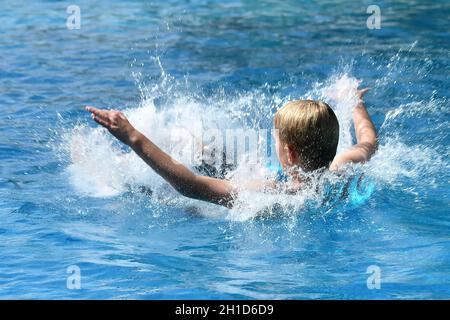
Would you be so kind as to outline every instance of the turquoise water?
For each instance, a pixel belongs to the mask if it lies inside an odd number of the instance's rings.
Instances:
[[[81,30],[67,30],[66,1],[0,2],[0,162],[0,298],[85,298],[89,299],[234,298],[279,299],[318,298],[347,299],[450,298],[449,137],[450,6],[447,1],[377,1],[382,16],[381,29],[368,30],[366,9],[373,2],[337,1],[194,1],[76,1],[81,9]],[[309,97],[326,99],[326,89],[339,90],[353,86],[356,77],[372,89],[367,95],[367,106],[379,131],[380,149],[368,164],[354,168],[367,176],[368,199],[341,202],[331,207],[313,206],[305,194],[296,196],[243,194],[236,209],[231,211],[178,196],[126,149],[93,124],[82,109],[85,104],[124,109],[134,124],[169,151],[166,136],[176,134],[181,126],[194,127],[202,122],[216,128],[270,128],[272,113],[289,99]],[[334,106],[341,123],[341,149],[350,144],[349,104]],[[81,289],[67,288],[68,266],[78,266],[81,274]],[[369,290],[367,267],[379,266],[382,288]],[[259,218],[258,212],[281,202],[281,209],[276,218]],[[247,176],[248,166],[237,172],[237,178]],[[152,189],[152,196],[138,190],[143,185]]]

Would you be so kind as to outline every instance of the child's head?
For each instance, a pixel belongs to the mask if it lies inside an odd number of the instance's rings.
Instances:
[[[276,144],[277,154],[283,169],[294,166],[299,166],[306,172],[329,166],[335,156],[339,138],[339,126],[337,118],[335,114],[329,105],[321,101],[305,100],[296,100],[289,102],[275,114],[274,120],[274,124],[276,131]]]

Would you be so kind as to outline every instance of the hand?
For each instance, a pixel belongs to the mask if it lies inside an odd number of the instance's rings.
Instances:
[[[119,140],[128,145],[130,145],[133,136],[136,131],[134,127],[130,124],[126,117],[121,112],[113,110],[108,110],[98,109],[90,106],[86,106],[85,109],[86,111],[91,112],[92,119],[104,127],[113,135]]]
[[[358,98],[359,98],[360,101],[364,100],[363,99],[364,94],[368,92],[371,89],[369,88],[365,88],[357,90],[357,94],[356,92]]]

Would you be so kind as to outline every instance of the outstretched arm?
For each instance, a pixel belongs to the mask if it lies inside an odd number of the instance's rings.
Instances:
[[[360,162],[367,162],[376,150],[378,145],[376,131],[373,123],[367,111],[363,101],[363,96],[369,89],[363,89],[358,91],[359,101],[353,112],[353,117],[357,142],[352,148],[336,156],[330,167],[331,170],[337,170],[348,162],[358,163]]]
[[[232,207],[232,195],[235,191],[230,182],[223,180],[202,176],[196,175],[183,165],[177,162],[132,126],[126,118],[121,112],[98,109],[93,107],[86,107],[87,111],[91,112],[93,119],[98,123],[104,127],[119,140],[128,145],[156,172],[169,183],[179,192],[185,196],[218,204],[228,207]]]

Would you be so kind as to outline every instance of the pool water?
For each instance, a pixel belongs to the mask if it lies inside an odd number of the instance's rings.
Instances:
[[[368,1],[192,1],[76,1],[81,10],[81,29],[67,29],[66,1],[0,2],[0,164],[0,298],[69,299],[246,299],[359,299],[450,299],[449,135],[450,7],[447,1],[376,1],[381,11],[381,29],[366,28]],[[180,128],[206,126],[216,128],[270,128],[273,112],[291,98],[327,98],[327,92],[354,88],[357,78],[371,89],[365,100],[379,133],[380,147],[370,163],[352,168],[366,176],[362,199],[343,201],[329,208],[311,204],[305,194],[291,197],[284,195],[242,194],[234,210],[180,197],[126,148],[114,141],[106,132],[94,124],[82,108],[85,104],[123,109],[137,127],[170,152],[167,136],[180,134]],[[333,106],[341,122],[341,150],[352,143],[349,102]],[[276,216],[261,217],[258,213],[279,202],[282,207]],[[237,168],[236,179],[248,176],[252,167]],[[142,193],[140,186],[150,187],[152,194]]]

